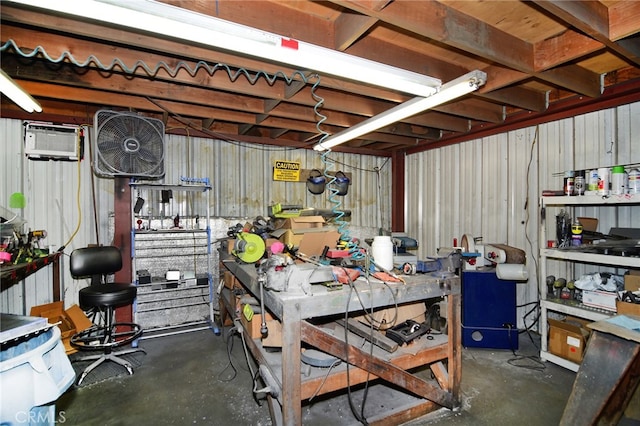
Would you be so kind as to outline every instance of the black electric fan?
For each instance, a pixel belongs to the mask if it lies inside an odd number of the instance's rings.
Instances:
[[[164,155],[165,151],[164,132],[164,125],[162,121],[133,113],[104,110],[98,110],[94,117],[95,144],[94,169],[96,174],[107,177],[135,177],[153,179],[158,179],[164,177]]]

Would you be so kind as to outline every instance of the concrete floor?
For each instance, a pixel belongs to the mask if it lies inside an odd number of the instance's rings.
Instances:
[[[209,329],[176,335],[142,340],[140,345],[148,353],[128,355],[136,367],[134,375],[128,376],[122,368],[112,363],[100,367],[88,377],[82,386],[73,386],[56,402],[56,410],[66,425],[179,425],[192,424],[215,425],[271,425],[267,404],[258,405],[252,395],[252,381],[240,339],[236,334],[230,337],[214,335]],[[477,349],[464,348],[462,354],[462,408],[455,412],[443,408],[408,424],[413,425],[556,425],[561,417],[576,374],[549,363],[541,365],[529,357],[538,353],[528,334],[521,334],[518,358],[510,350]],[[346,395],[329,400],[320,400],[303,406],[304,425],[348,425],[359,424],[349,408]],[[370,396],[367,401],[368,407],[386,402]],[[357,405],[362,399],[362,391],[353,393]],[[87,364],[73,363],[76,370]]]

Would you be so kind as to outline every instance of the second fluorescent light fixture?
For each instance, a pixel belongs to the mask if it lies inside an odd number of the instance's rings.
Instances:
[[[319,151],[323,151],[372,132],[383,127],[402,120],[460,97],[472,92],[485,83],[487,74],[479,70],[475,70],[445,84],[441,88],[438,92],[433,95],[426,97],[417,97],[405,102],[353,126],[348,129],[328,137],[314,146],[314,150]]]
[[[2,70],[0,70],[0,91],[4,94],[24,110],[30,113],[37,112],[42,112],[42,109],[39,103],[32,97],[9,76]]]
[[[403,93],[426,97],[437,92],[442,83],[439,79],[282,36],[155,1],[151,0],[66,0],[62,1],[40,0],[10,0],[14,3],[22,4],[77,17],[82,20],[88,19],[132,29],[136,31],[152,33],[160,37],[186,41],[200,45],[233,52],[250,57],[260,58],[270,62],[288,65],[302,71],[313,71],[323,75],[330,75]]]

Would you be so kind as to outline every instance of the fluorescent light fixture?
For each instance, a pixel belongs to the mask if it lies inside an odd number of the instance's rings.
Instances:
[[[260,58],[266,61],[288,65],[303,71],[315,71],[322,75],[330,75],[417,96],[427,97],[437,92],[442,83],[439,79],[307,43],[166,4],[151,0],[66,0],[62,1],[42,0],[12,0],[11,2],[40,8],[59,13],[75,16],[82,20],[88,19],[150,33],[166,38],[186,41],[247,56]]]
[[[427,97],[417,97],[394,107],[353,126],[348,129],[328,137],[323,141],[313,146],[315,151],[323,151],[381,128],[412,116],[457,98],[474,91],[486,82],[486,73],[478,70],[475,70],[443,85],[437,93]]]
[[[2,70],[0,70],[0,91],[4,94],[24,110],[30,113],[34,112],[42,112],[42,109],[39,103],[34,99],[8,75]]]

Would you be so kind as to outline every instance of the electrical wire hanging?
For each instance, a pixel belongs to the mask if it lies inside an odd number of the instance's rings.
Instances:
[[[20,56],[26,58],[34,58],[39,55],[48,61],[57,64],[65,61],[82,68],[88,67],[92,64],[102,71],[114,72],[118,67],[126,74],[132,75],[141,69],[150,77],[156,77],[160,71],[166,72],[171,78],[175,78],[182,69],[194,78],[201,69],[212,76],[219,70],[225,71],[233,83],[243,75],[253,86],[262,76],[271,87],[280,77],[289,85],[298,78],[306,84],[315,79],[311,89],[312,96],[316,102],[313,109],[317,117],[316,128],[322,140],[329,136],[327,132],[322,130],[321,125],[328,118],[320,112],[320,108],[324,103],[324,99],[315,92],[320,83],[320,76],[314,73],[307,76],[304,72],[297,70],[290,76],[281,71],[271,74],[261,70],[253,73],[244,68],[238,68],[234,70],[229,66],[223,63],[210,64],[205,61],[200,60],[193,66],[187,62],[182,60],[172,66],[163,61],[159,61],[153,66],[149,66],[144,60],[137,60],[130,68],[120,58],[114,57],[110,64],[106,65],[96,56],[92,54],[88,56],[86,60],[82,61],[77,60],[70,51],[64,51],[56,58],[49,55],[41,44],[28,52],[21,50],[13,39],[8,39],[0,48],[0,52],[4,52],[10,49]]]

